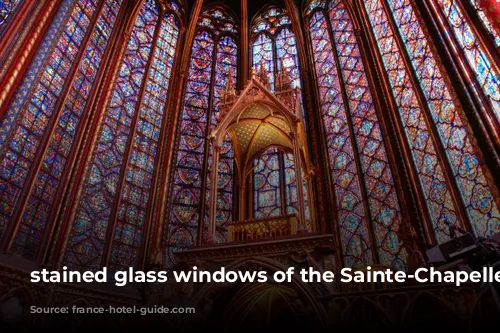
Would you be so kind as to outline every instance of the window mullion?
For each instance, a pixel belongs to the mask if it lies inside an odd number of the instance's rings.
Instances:
[[[286,181],[285,168],[284,157],[284,153],[281,149],[277,149],[279,165],[279,169],[280,189],[280,203],[281,207],[280,211],[282,216],[287,215],[287,203],[286,199],[288,194],[287,191]]]
[[[201,201],[199,223],[199,236],[198,238],[199,242],[203,242],[205,221],[207,210],[207,204],[208,188],[209,166],[209,159],[211,152],[211,145],[210,134],[212,130],[212,125],[214,90],[216,78],[217,61],[218,53],[218,45],[221,40],[220,36],[214,35],[213,55],[212,56],[210,84],[209,101],[206,120],[207,124],[205,131],[204,161],[203,163],[202,174]],[[215,184],[209,184],[212,186],[218,186]]]

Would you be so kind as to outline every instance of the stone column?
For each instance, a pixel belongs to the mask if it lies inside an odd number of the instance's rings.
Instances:
[[[299,222],[298,231],[300,232],[306,230],[305,206],[304,201],[304,192],[302,178],[302,164],[301,155],[300,142],[298,134],[298,124],[296,124],[296,128],[294,130],[293,137],[294,159],[295,167],[296,181],[298,208],[298,218]]]
[[[218,173],[219,157],[221,148],[216,141],[212,139],[212,154],[211,177],[211,187],[210,191],[211,193],[209,203],[209,221],[208,228],[207,243],[211,243],[215,242],[216,228],[217,205],[218,185]]]

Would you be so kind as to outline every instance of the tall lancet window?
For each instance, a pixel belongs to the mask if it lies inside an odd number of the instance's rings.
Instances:
[[[300,70],[296,40],[292,28],[292,22],[285,10],[272,6],[262,11],[254,20],[252,26],[252,67],[255,72],[267,72],[270,90],[274,91],[278,88],[280,77],[287,75],[291,80],[293,88],[298,88],[302,100]],[[254,218],[260,219],[290,214],[297,214],[297,192],[295,180],[295,169],[292,155],[279,149],[270,148],[254,161]],[[306,197],[306,218],[308,218],[308,206]],[[308,192],[304,185],[304,193]]]
[[[165,111],[170,80],[179,34],[179,6],[174,2],[161,2],[166,6],[162,6],[155,0],[146,0],[138,13],[122,58],[118,73],[114,80],[110,98],[106,106],[83,185],[81,197],[77,205],[65,260],[69,267],[94,270],[105,264],[113,270],[139,266],[145,230],[150,218],[148,212],[158,160],[159,141],[166,119]]]
[[[17,10],[20,6],[22,2],[21,0],[2,0],[0,3],[0,37],[4,31],[5,31],[7,27],[9,22],[11,21],[15,14]]]
[[[463,54],[472,72],[474,73],[480,88],[489,101],[497,120],[497,124],[500,124],[500,72],[498,68],[492,65],[492,61],[488,56],[484,46],[478,37],[470,21],[465,17],[463,4],[456,0],[432,0],[436,5],[440,22],[444,29],[449,29],[451,33],[446,33],[447,37],[454,40],[457,46]]]
[[[387,1],[388,6],[382,0],[371,0],[363,2],[388,76],[401,121],[419,178],[436,241],[443,242],[449,239],[448,223],[457,223],[463,226],[469,224],[478,236],[487,237],[500,231],[500,214],[486,176],[488,171],[481,158],[474,139],[467,126],[463,110],[454,100],[438,61],[432,52],[430,44],[409,0],[401,1]],[[416,76],[417,82],[412,81],[412,76]]]
[[[211,145],[207,138],[219,120],[219,102],[223,89],[228,86],[235,87],[237,76],[237,47],[238,29],[232,16],[222,7],[212,7],[203,10],[199,20],[193,43],[184,103],[181,113],[180,134],[171,194],[172,202],[168,221],[167,242],[168,263],[172,264],[175,260],[171,253],[197,244],[206,232],[206,224],[210,208],[208,207],[210,188]],[[234,184],[233,176],[234,166],[234,149],[228,137],[223,145],[219,163],[216,233],[216,241],[224,241],[226,234],[226,225],[232,220]]]
[[[330,1],[311,1],[306,9],[307,25],[309,30],[325,135],[327,136],[330,172],[337,204],[336,208],[345,266],[355,266],[369,264],[377,261],[381,264],[400,269],[404,267],[405,253],[398,240],[397,232],[402,220],[401,210],[396,191],[378,118],[376,114],[373,100],[350,14],[344,2],[340,0]]]
[[[82,130],[82,120],[86,115],[89,99],[93,92],[93,86],[99,74],[114,26],[119,14],[122,1],[66,1],[62,2],[58,12],[11,103],[7,108],[1,127],[0,178],[0,237],[3,236],[4,248],[30,258],[37,257],[42,243],[52,232],[55,211],[61,200],[62,184],[66,182],[74,159],[74,152]]]

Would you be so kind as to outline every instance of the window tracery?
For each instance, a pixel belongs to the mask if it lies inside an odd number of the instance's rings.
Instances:
[[[237,41],[239,28],[232,17],[224,8],[216,6],[204,9],[201,14],[194,39],[183,107],[181,113],[180,136],[173,179],[172,198],[167,234],[167,252],[169,256],[173,251],[182,250],[197,244],[201,231],[204,235],[209,214],[208,208],[210,188],[211,142],[206,138],[219,121],[219,102],[223,89],[229,84],[235,85],[237,81],[238,46]],[[227,236],[226,226],[233,218],[234,174],[234,149],[228,136],[224,143],[220,157],[219,164],[216,237],[218,242],[224,241]],[[170,255],[167,260],[171,264],[176,260]]]

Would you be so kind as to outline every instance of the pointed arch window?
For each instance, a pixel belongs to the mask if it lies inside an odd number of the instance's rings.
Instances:
[[[19,88],[15,98],[6,110],[6,117],[2,123],[2,149],[0,155],[0,194],[1,201],[0,216],[0,235],[3,239],[4,248],[33,259],[38,253],[43,239],[50,231],[62,182],[67,177],[69,161],[72,157],[73,151],[92,88],[102,65],[104,55],[120,11],[122,1],[96,1],[83,2],[79,1],[63,1],[51,27]],[[51,36],[55,32],[56,37]]]
[[[146,0],[139,10],[122,58],[118,73],[113,85],[110,99],[105,109],[87,172],[84,179],[81,197],[77,204],[65,261],[69,267],[94,270],[103,265],[115,270],[138,266],[141,260],[141,249],[144,244],[144,235],[149,219],[148,213],[158,160],[157,152],[166,117],[165,111],[170,80],[179,33],[179,6],[173,1],[167,2],[165,8],[154,0]]]
[[[292,27],[292,23],[289,16],[283,9],[272,6],[265,10],[254,19],[251,30],[252,36],[252,66],[255,71],[265,70],[268,75],[270,83],[270,89],[274,91],[281,71],[286,72],[291,77],[293,87],[301,89],[300,67],[296,39]]]
[[[180,135],[173,180],[172,199],[167,234],[167,245],[168,261],[171,265],[175,260],[170,254],[175,251],[185,249],[196,244],[205,233],[209,210],[208,206],[210,189],[211,142],[206,139],[219,120],[219,102],[223,88],[236,84],[238,56],[237,40],[239,29],[232,16],[224,8],[216,6],[202,11],[194,38],[183,108],[181,112]],[[219,165],[216,231],[217,242],[225,241],[226,236],[226,226],[233,218],[234,170],[234,148],[228,136],[223,145]]]
[[[477,236],[488,237],[500,231],[500,214],[494,199],[491,188],[486,179],[484,165],[465,121],[463,110],[454,100],[438,64],[438,60],[431,51],[431,46],[409,0],[401,1],[387,0],[388,8],[381,0],[368,0],[364,4],[393,92],[407,140],[412,152],[414,162],[426,200],[432,226],[437,242],[449,240],[448,223],[468,223],[460,219],[459,210],[465,210],[465,218]],[[452,192],[457,193],[458,198],[451,200]],[[416,83],[411,80],[412,76],[416,78]],[[444,152],[444,156],[439,154],[440,149]]]
[[[340,0],[310,1],[306,7],[306,14],[312,47],[315,71],[319,93],[324,131],[326,135],[331,178],[334,188],[337,206],[337,216],[344,259],[346,266],[358,266],[377,262],[399,269],[403,269],[406,255],[398,240],[397,232],[402,220],[401,210],[395,187],[379,122],[367,78],[350,14],[344,2]]]
[[[276,89],[281,75],[290,75],[292,87],[300,89],[300,99],[302,100],[300,69],[296,40],[292,28],[292,23],[286,11],[281,8],[270,6],[262,11],[254,20],[252,26],[252,67],[255,72],[265,71],[269,79],[269,87],[272,92]],[[297,213],[297,193],[295,181],[295,169],[292,155],[276,148],[272,148],[262,153],[254,162],[254,218],[261,219],[270,217]],[[305,198],[306,218],[309,219],[307,200]]]

